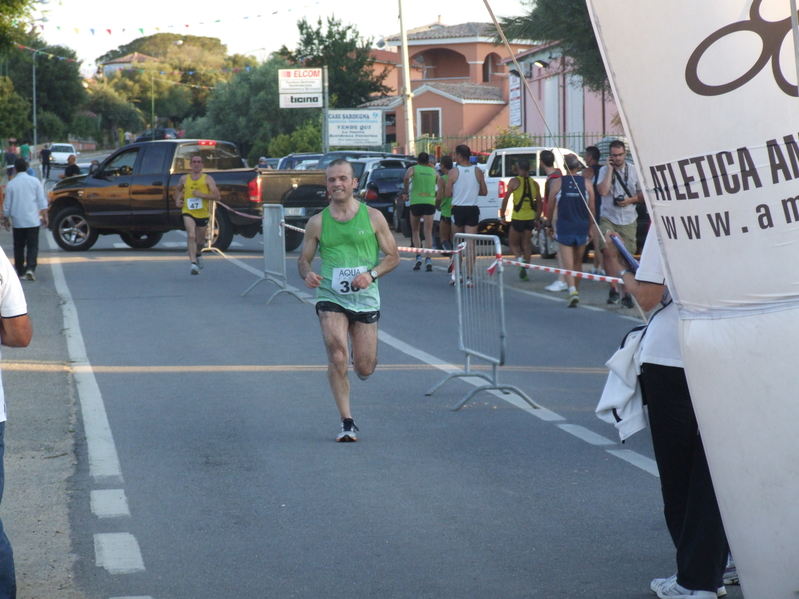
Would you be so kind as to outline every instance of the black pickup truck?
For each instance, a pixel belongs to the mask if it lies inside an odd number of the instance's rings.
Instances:
[[[199,154],[203,158],[204,172],[212,175],[220,192],[222,202],[241,215],[218,206],[213,246],[223,250],[228,248],[235,233],[250,238],[261,232],[261,218],[264,203],[283,203],[287,223],[302,228],[312,216],[328,204],[323,171],[281,171],[246,168],[233,143],[210,140],[171,139],[130,144],[117,151],[100,164],[92,165],[89,174],[66,179],[58,183],[50,193],[50,227],[59,246],[67,251],[82,251],[90,249],[101,234],[117,234],[132,248],[150,248],[158,243],[166,231],[184,229],[181,210],[175,206],[174,190],[182,176],[189,173],[191,156]],[[303,233],[286,230],[286,250],[291,251],[302,243]]]

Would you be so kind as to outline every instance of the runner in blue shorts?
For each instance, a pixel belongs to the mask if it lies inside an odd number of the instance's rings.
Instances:
[[[557,239],[564,269],[571,271],[581,271],[583,253],[588,242],[589,232],[594,212],[594,192],[592,183],[581,175],[581,164],[575,154],[568,154],[563,159],[569,173],[560,178],[553,180],[549,192],[547,216],[550,223],[552,221],[557,204]],[[576,307],[579,302],[578,287],[580,278],[567,274],[566,278],[569,288],[568,307]],[[554,236],[551,228],[549,235]]]

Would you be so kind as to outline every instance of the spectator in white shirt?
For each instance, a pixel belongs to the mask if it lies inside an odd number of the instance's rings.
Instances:
[[[42,223],[47,227],[49,223],[47,208],[47,203],[41,182],[27,173],[28,165],[24,159],[17,159],[14,166],[17,174],[7,185],[3,210],[3,224],[8,231],[9,225],[13,228],[13,239],[15,266],[19,279],[35,280],[39,242],[39,229]]]

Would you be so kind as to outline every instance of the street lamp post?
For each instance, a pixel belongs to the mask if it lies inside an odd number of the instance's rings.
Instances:
[[[155,141],[155,126],[154,103],[154,75],[151,78],[151,132],[152,140]]]

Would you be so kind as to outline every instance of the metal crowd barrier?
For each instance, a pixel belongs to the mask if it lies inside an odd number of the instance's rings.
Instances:
[[[241,296],[245,296],[260,283],[266,281],[272,282],[280,288],[268,299],[267,305],[278,295],[286,292],[301,301],[305,300],[292,289],[288,288],[286,266],[284,206],[277,204],[263,204],[263,226],[264,264],[263,275],[250,286]]]
[[[495,390],[518,395],[534,408],[541,408],[521,390],[514,386],[500,384],[498,380],[498,367],[504,365],[506,350],[506,330],[505,326],[502,251],[498,236],[458,233],[455,237],[455,246],[465,245],[464,251],[455,253],[454,273],[457,299],[459,348],[466,355],[464,372],[449,374],[425,394],[431,395],[451,379],[461,377],[479,377],[485,379],[488,384],[477,387],[465,395],[452,409],[457,410],[467,403],[477,392]],[[492,365],[492,376],[470,370],[473,356]]]

